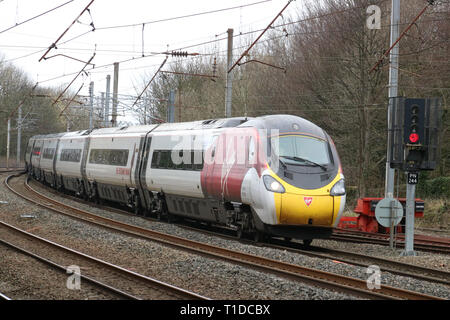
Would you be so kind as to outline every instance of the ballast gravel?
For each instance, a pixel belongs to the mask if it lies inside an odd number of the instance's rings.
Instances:
[[[14,195],[4,186],[3,181],[6,175],[1,174],[0,201],[7,201],[6,205],[0,202],[0,220],[14,225],[38,235],[107,261],[137,272],[214,299],[330,300],[359,299],[352,296],[317,287],[314,287],[248,268],[175,249],[155,242],[136,238],[93,226],[55,213],[45,209],[38,208]],[[64,202],[97,214],[161,232],[270,258],[294,264],[367,280],[371,274],[367,272],[367,268],[350,265],[327,259],[315,258],[282,250],[247,244],[190,230],[168,223],[152,221],[131,215],[125,215],[107,211],[64,198]],[[315,239],[313,245],[352,251],[442,269],[448,271],[450,258],[446,256],[421,252],[419,257],[399,257],[400,250],[393,252],[388,248],[375,245],[357,244]],[[436,284],[382,272],[380,279],[382,284],[398,287],[448,299],[450,295],[448,286]],[[0,269],[26,277],[27,271],[0,259]],[[11,293],[12,299],[27,299],[27,293],[16,286]],[[0,282],[0,292],[8,295],[8,288],[14,280],[6,278]],[[60,296],[56,293],[43,299],[65,299],[62,291]],[[61,199],[56,194],[51,197]],[[47,194],[46,189],[38,187]]]

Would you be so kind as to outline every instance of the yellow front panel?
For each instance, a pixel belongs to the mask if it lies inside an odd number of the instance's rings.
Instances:
[[[311,190],[301,189],[287,183],[281,179],[271,170],[270,175],[282,184],[286,191],[284,194],[274,193],[275,207],[278,221],[282,224],[291,224],[295,225],[304,224],[308,224],[311,218],[311,225],[331,226],[338,215],[340,205],[341,197],[334,197],[329,194],[332,187],[342,176],[338,173],[334,180],[327,185],[321,188]]]
[[[329,226],[332,222],[334,204],[333,203],[333,196],[315,196],[296,194],[286,193],[282,195],[282,207],[280,221],[283,224],[309,224],[310,220],[312,225],[316,225]]]

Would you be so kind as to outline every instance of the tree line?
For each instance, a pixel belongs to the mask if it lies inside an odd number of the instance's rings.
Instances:
[[[340,155],[349,192],[359,196],[379,194],[384,188],[386,154],[389,58],[385,58],[375,72],[369,72],[385,51],[389,48],[391,0],[305,0],[305,10],[295,16],[279,18],[274,24],[233,70],[232,116],[257,116],[269,114],[294,114],[310,120],[326,130],[334,140]],[[407,97],[441,97],[444,109],[441,136],[440,162],[436,171],[426,174],[430,178],[450,176],[450,149],[448,109],[450,93],[450,2],[437,0],[412,27],[400,42],[399,69],[399,95]],[[143,94],[141,101],[146,101],[146,108],[139,103],[135,112],[141,124],[167,118],[167,99],[171,90],[175,90],[175,122],[225,117],[225,75],[227,71],[226,51],[219,51],[212,44],[202,55],[193,57],[172,57],[164,69],[178,74],[160,73]],[[35,85],[24,72],[0,57],[0,156],[6,153],[6,122],[9,115],[22,103],[23,128],[22,141],[23,147],[31,135],[82,129],[88,128],[88,115],[82,110],[67,108],[67,117],[60,114],[74,93],[68,92],[57,105],[52,104],[63,88],[52,88]],[[404,30],[428,2],[421,0],[402,1],[400,30]],[[242,36],[237,34],[234,40],[234,61],[248,48],[259,33]],[[377,5],[381,10],[380,29],[368,29],[368,5]],[[136,86],[136,95],[140,95],[153,74],[142,78],[141,86]],[[15,155],[16,134],[11,134],[11,154]],[[12,118],[12,130],[17,127],[17,113]],[[191,74],[211,75],[209,77],[195,76]],[[400,183],[404,183],[404,177],[400,175]]]
[[[306,11],[275,24],[233,71],[232,116],[255,116],[278,113],[294,114],[310,120],[323,128],[332,136],[340,154],[347,185],[354,187],[355,196],[383,195],[386,157],[389,58],[385,58],[376,71],[369,72],[389,46],[390,30],[391,1],[347,0],[325,0],[321,1],[307,1]],[[441,97],[443,102],[443,126],[441,134],[441,154],[439,166],[429,177],[449,176],[450,142],[448,138],[448,107],[450,95],[450,2],[436,1],[417,22],[400,42],[399,69],[399,95],[412,98]],[[179,59],[170,65],[170,71],[189,74],[218,74],[218,79],[176,74],[163,74],[156,78],[145,94],[152,101],[151,109],[155,117],[166,119],[167,105],[166,100],[170,90],[176,90],[175,121],[186,121],[222,117],[225,113],[225,94],[226,52],[210,53],[198,57]],[[402,1],[400,31],[404,30],[427,3],[420,0]],[[369,16],[366,10],[369,5],[377,5],[381,10],[380,29],[369,29],[366,22]],[[235,44],[234,61],[252,42],[252,38],[246,38]],[[400,176],[400,181],[404,183],[404,177]]]

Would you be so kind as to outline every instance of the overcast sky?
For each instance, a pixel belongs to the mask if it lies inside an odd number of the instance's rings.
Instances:
[[[84,82],[80,95],[88,95],[89,82],[93,81],[95,94],[106,91],[106,75],[113,75],[113,62],[120,62],[119,87],[119,94],[137,95],[134,85],[140,84],[143,73],[150,77],[154,73],[165,58],[164,54],[142,58],[142,50],[146,56],[156,52],[169,51],[226,37],[227,28],[233,28],[236,34],[265,28],[289,1],[287,0],[132,0],[94,0],[90,7],[58,42],[57,49],[52,49],[45,57],[49,59],[38,62],[48,48],[72,23],[91,0],[0,0],[0,53],[3,59],[12,63],[27,73],[33,81],[43,86],[59,87],[64,88],[83,67],[85,63],[74,60],[88,61],[95,52],[95,56],[92,62],[96,67],[89,66],[85,69],[89,75],[80,75],[70,88],[76,92]],[[226,40],[215,43],[191,47],[184,51],[225,55]],[[301,10],[303,1],[293,1],[283,15],[287,17]],[[234,9],[159,22],[154,21],[219,10],[233,7],[239,7]],[[61,7],[25,23],[20,23],[61,5]],[[235,60],[242,53],[243,49],[235,49],[234,54]],[[101,29],[103,28],[124,25],[136,25],[129,27]],[[74,59],[62,56],[54,56],[58,54],[68,55]],[[239,39],[235,38],[235,47],[238,47]],[[91,22],[97,30],[89,33],[92,29]],[[276,23],[282,23],[284,18],[279,18]],[[253,38],[260,34],[254,33]]]

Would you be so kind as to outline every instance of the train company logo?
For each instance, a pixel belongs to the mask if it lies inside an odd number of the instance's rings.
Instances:
[[[311,205],[313,198],[314,197],[304,197],[304,201],[307,206],[309,207]]]
[[[119,175],[130,175],[130,171],[131,172],[129,168],[125,168],[117,167],[116,170],[116,174]]]

